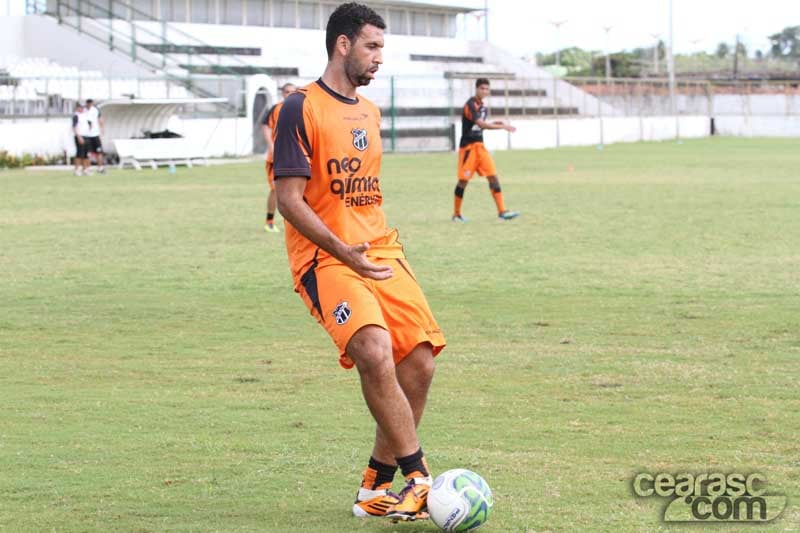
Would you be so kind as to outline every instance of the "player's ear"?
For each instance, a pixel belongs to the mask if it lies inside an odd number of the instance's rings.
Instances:
[[[349,51],[352,44],[349,39],[346,35],[342,34],[337,37],[336,44],[336,50],[340,51],[343,55],[347,55]]]

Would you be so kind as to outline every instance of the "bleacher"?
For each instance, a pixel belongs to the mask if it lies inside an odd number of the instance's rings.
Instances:
[[[100,100],[123,97],[154,98],[184,97],[227,98],[227,110],[214,116],[240,116],[255,114],[255,106],[243,100],[245,78],[265,74],[278,86],[289,81],[301,85],[315,80],[325,69],[324,30],[325,3],[314,17],[304,19],[299,11],[289,10],[289,19],[254,24],[250,18],[251,3],[232,0],[225,5],[233,11],[179,15],[175,11],[156,13],[149,2],[49,0],[41,12],[64,38],[78,35],[116,57],[113,62],[145,68],[161,77],[160,81],[137,78],[110,79],[99,71],[62,66],[47,60],[30,60],[19,85],[11,89],[12,96],[23,96],[20,103],[7,104],[8,86],[0,97],[0,112],[13,115],[23,109],[62,113],[70,112],[75,100],[90,97]],[[598,100],[542,70],[484,42],[475,42],[456,38],[437,24],[445,20],[433,14],[427,26],[415,26],[409,12],[448,10],[447,18],[470,10],[459,7],[440,7],[386,0],[386,17],[388,24],[382,70],[371,85],[361,90],[383,110],[383,136],[392,149],[452,149],[454,125],[458,126],[461,106],[474,92],[474,79],[484,77],[491,79],[493,91],[488,103],[492,116],[511,120],[592,113],[598,110]],[[396,9],[407,10],[407,26],[402,30],[403,17],[393,19]],[[168,0],[178,6],[195,6],[195,0]],[[45,87],[42,80],[29,77],[34,74],[50,77]],[[249,135],[259,135],[256,126]]]
[[[188,92],[184,87],[161,79],[119,78],[108,79],[100,70],[83,70],[73,66],[60,65],[46,58],[30,57],[23,58],[7,56],[0,58],[0,116],[53,115],[67,115],[72,113],[76,102],[91,98],[98,100],[128,97],[145,98],[186,98]]]

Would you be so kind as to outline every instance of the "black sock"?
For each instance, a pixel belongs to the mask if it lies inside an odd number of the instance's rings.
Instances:
[[[376,471],[377,475],[371,489],[374,490],[378,487],[387,483],[391,484],[393,480],[398,467],[395,465],[389,465],[376,460],[372,457],[370,457],[368,467]]]
[[[429,474],[422,449],[420,448],[414,453],[408,456],[396,459],[404,477],[408,477],[417,471],[424,476],[429,476]]]
[[[266,218],[266,222],[269,224],[273,223],[274,217],[274,213],[268,212]]]

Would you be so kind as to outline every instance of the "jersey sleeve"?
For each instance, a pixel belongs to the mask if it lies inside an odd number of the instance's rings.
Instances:
[[[277,104],[274,104],[269,110],[264,117],[262,123],[264,125],[266,125],[271,128],[274,123],[275,122],[272,122],[275,109],[276,109]]]
[[[311,165],[312,147],[309,141],[309,130],[305,114],[305,95],[299,92],[291,95],[286,99],[279,114],[276,130],[274,154],[274,175],[275,179],[283,177],[311,177]]]
[[[468,100],[465,104],[462,111],[463,118],[464,118],[470,121],[474,120],[474,115],[471,108],[472,100]]]
[[[463,114],[466,119],[473,122],[480,118],[480,109],[477,101],[475,98],[471,98],[465,103]]]

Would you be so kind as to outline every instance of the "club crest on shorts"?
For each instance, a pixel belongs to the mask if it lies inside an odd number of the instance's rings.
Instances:
[[[353,143],[356,148],[360,151],[364,151],[368,147],[367,130],[362,128],[355,128],[351,130],[353,137]]]
[[[350,308],[348,302],[345,301],[338,304],[334,310],[333,315],[336,321],[337,325],[342,325],[346,323],[349,319],[352,313]]]

